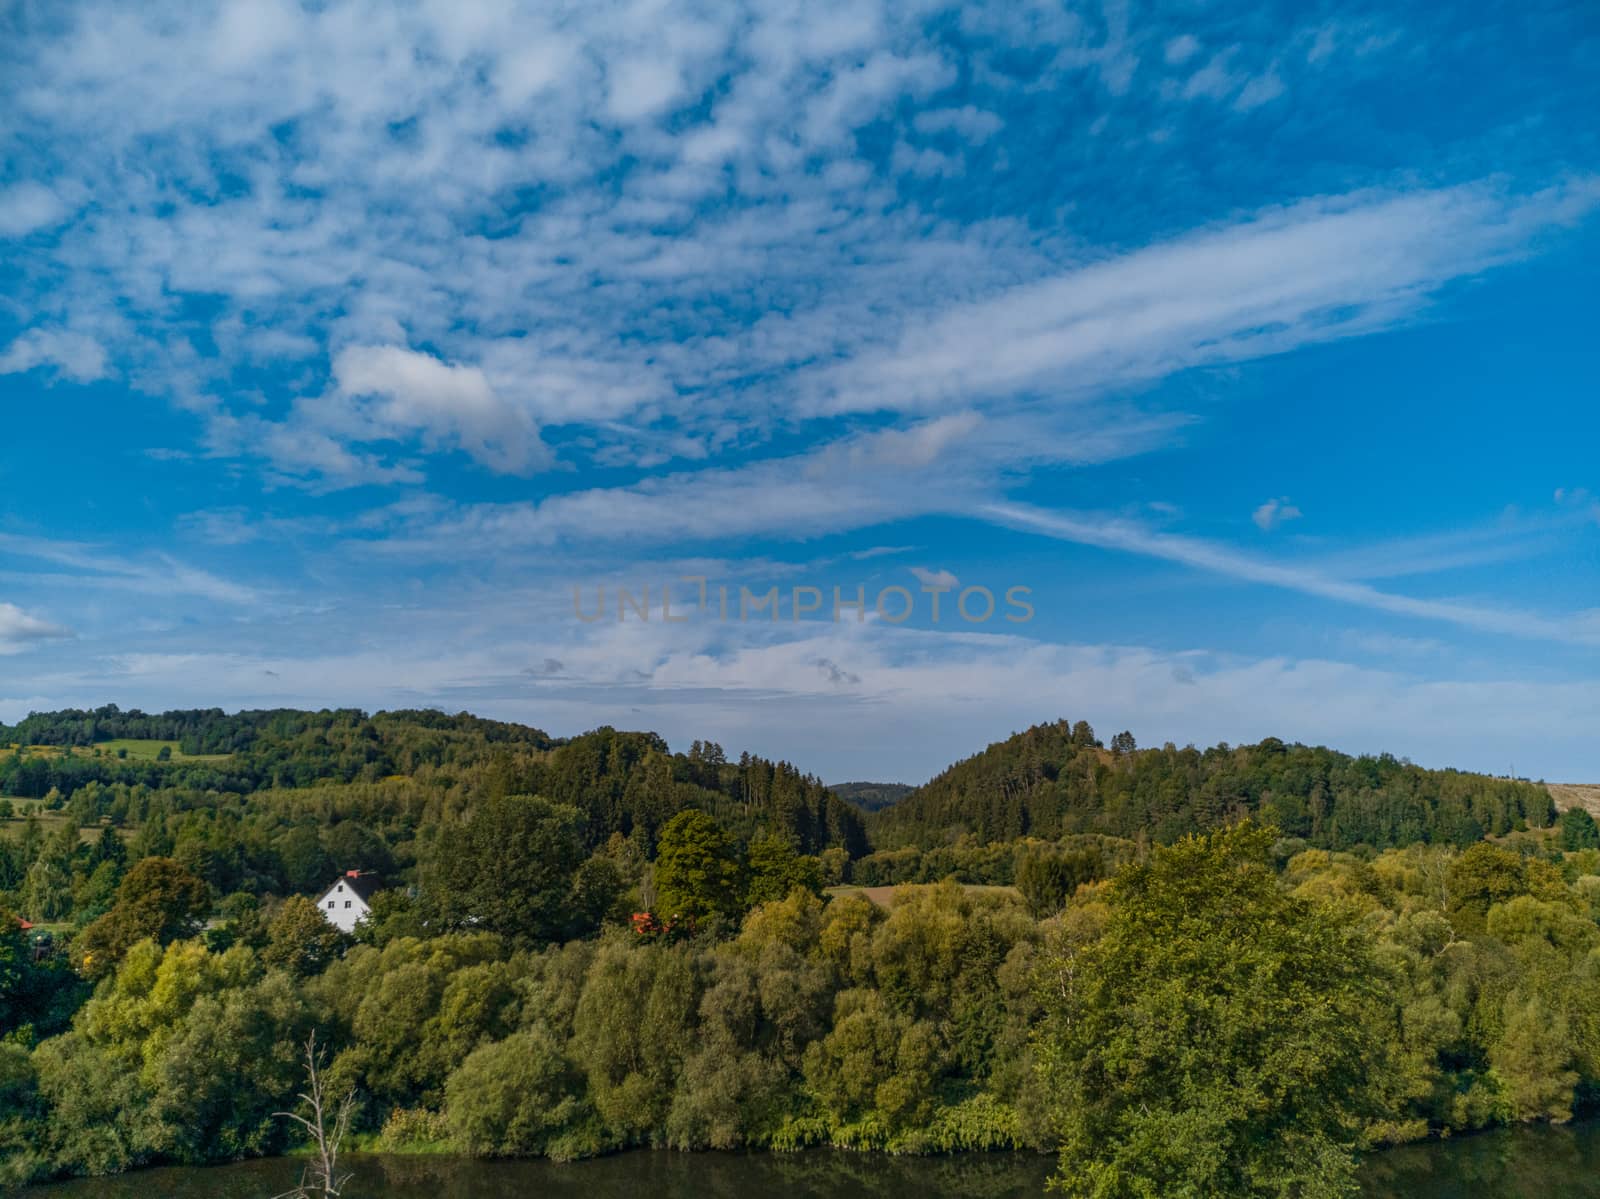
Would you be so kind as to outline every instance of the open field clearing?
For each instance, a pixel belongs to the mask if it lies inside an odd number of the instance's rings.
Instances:
[[[9,836],[16,838],[20,836],[26,822],[27,812],[30,807],[41,804],[38,800],[1,796],[13,805],[15,815],[8,819],[0,817],[0,837]],[[47,838],[57,832],[62,825],[68,822],[68,814],[62,811],[48,811],[39,806],[36,813],[39,827]],[[103,825],[79,826],[79,842],[85,844],[92,844],[100,835]],[[118,833],[126,842],[137,830],[127,826],[118,828]]]
[[[1600,784],[1548,784],[1548,789],[1558,808],[1564,811],[1574,807],[1580,807],[1588,811],[1592,816],[1600,817]]]
[[[108,757],[139,761],[157,761],[164,747],[169,752],[169,760],[176,762],[212,762],[229,760],[231,754],[207,754],[191,755],[183,752],[177,741],[154,739],[116,739],[85,747],[79,745],[65,752],[60,746],[30,745],[26,747],[28,754],[49,757],[59,757],[70,751],[72,756],[88,758]],[[16,749],[16,744],[0,747],[0,752]]]

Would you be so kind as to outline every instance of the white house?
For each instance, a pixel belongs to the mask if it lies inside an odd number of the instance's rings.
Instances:
[[[352,869],[339,878],[318,900],[318,908],[327,920],[344,932],[352,932],[358,923],[370,913],[370,899],[380,888],[376,875]]]

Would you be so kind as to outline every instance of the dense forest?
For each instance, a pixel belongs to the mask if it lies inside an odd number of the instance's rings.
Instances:
[[[842,784],[834,784],[829,787],[837,797],[855,806],[865,812],[874,812],[898,803],[915,789],[910,785],[893,783],[851,782]]]
[[[1344,1195],[1358,1154],[1385,1144],[1524,1120],[1564,1120],[1600,1095],[1600,827],[1579,809],[1556,816],[1543,788],[1292,745],[1139,750],[1125,733],[1103,748],[1086,725],[1044,725],[983,752],[868,818],[793,766],[606,729],[565,740],[514,725],[435,713],[123,713],[111,709],[35,716],[0,737],[0,1173],[7,1182],[280,1152],[296,1142],[280,1112],[294,1101],[307,1036],[326,1048],[326,1085],[357,1096],[356,1143],[372,1148],[578,1158],[634,1146],[787,1149],[819,1144],[913,1152],[1008,1148],[1056,1152],[1068,1194]],[[309,898],[346,869],[373,871],[387,884],[353,938],[331,927]]]
[[[1398,847],[1420,841],[1468,845],[1486,836],[1551,824],[1556,810],[1543,785],[1448,770],[1426,770],[1388,755],[1360,757],[1272,739],[1240,747],[1138,749],[1131,733],[1120,733],[1103,746],[1087,723],[1062,721],[1036,726],[955,765],[874,818],[873,837],[883,847],[943,845],[965,837],[983,844],[1030,835],[1051,839],[1073,832],[1170,841],[1188,832],[1254,816],[1315,847],[1334,849]]]
[[[716,744],[695,742],[687,754],[673,754],[658,736],[602,729],[562,742],[523,726],[430,712],[354,712],[170,713],[154,717],[107,708],[30,717],[14,729],[0,728],[0,793],[13,811],[35,798],[39,819],[0,839],[0,892],[22,891],[21,911],[46,919],[94,916],[109,904],[113,872],[90,878],[100,861],[70,860],[65,840],[51,848],[44,828],[112,829],[133,856],[174,856],[218,894],[282,895],[312,890],[338,870],[357,868],[393,875],[414,868],[419,844],[481,798],[534,793],[573,806],[584,816],[582,836],[591,850],[616,835],[632,839],[635,852],[649,857],[657,828],[684,807],[702,808],[745,840],[763,828],[788,836],[806,854],[835,848],[847,858],[864,854],[867,844],[860,814],[792,766],[745,755],[730,763]],[[168,759],[120,757],[106,746],[117,740],[156,740],[181,732],[189,748]],[[191,749],[209,754],[224,745],[238,746],[226,756],[187,760]],[[57,745],[35,739],[46,734],[63,738]]]

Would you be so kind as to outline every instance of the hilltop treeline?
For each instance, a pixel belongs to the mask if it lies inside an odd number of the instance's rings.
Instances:
[[[166,712],[155,716],[109,706],[94,710],[32,714],[13,728],[0,727],[0,743],[78,751],[58,754],[20,752],[0,759],[0,793],[42,798],[52,787],[67,795],[86,782],[138,784],[248,793],[265,787],[303,786],[319,782],[368,782],[415,771],[419,766],[470,765],[483,761],[496,749],[538,751],[559,743],[540,730],[517,724],[487,720],[465,713],[450,715],[429,710],[381,712],[370,717],[360,710],[261,710],[228,714],[216,709]],[[174,741],[184,756],[225,756],[225,760],[155,762],[94,752],[100,745],[120,739]]]
[[[539,795],[572,807],[581,816],[581,836],[590,850],[617,836],[631,841],[635,855],[650,857],[661,825],[686,807],[707,811],[743,843],[764,832],[783,836],[805,855],[832,849],[846,860],[868,852],[861,815],[793,766],[745,754],[731,762],[714,743],[695,743],[688,753],[673,753],[657,735],[603,729],[561,742],[526,727],[430,712],[252,713],[247,742],[225,760],[128,761],[87,747],[47,748],[32,738],[50,730],[79,735],[81,712],[28,718],[23,746],[0,753],[0,796],[38,802],[39,815],[64,814],[61,836],[48,837],[37,820],[0,839],[0,898],[33,919],[86,921],[106,911],[117,877],[103,858],[121,844],[131,859],[170,855],[208,884],[215,894],[281,895],[317,889],[337,870],[362,868],[396,879],[409,875],[421,848],[441,829],[488,800],[513,794]],[[223,734],[180,713],[151,718],[150,726],[110,724],[120,734],[186,726],[202,747],[218,745]],[[98,857],[77,844],[78,829],[99,826],[110,836]],[[222,717],[223,726],[240,735],[239,717]]]
[[[1555,816],[1553,801],[1542,785],[1450,770],[1427,770],[1389,755],[1357,757],[1269,738],[1256,745],[1138,749],[1131,734],[1120,733],[1105,747],[1087,723],[1060,721],[1033,727],[955,765],[870,820],[875,841],[883,847],[944,845],[964,838],[983,844],[1029,836],[1053,839],[1072,832],[1148,838],[1164,843],[1252,815],[1315,847],[1331,849],[1402,846],[1422,841],[1467,845],[1489,835],[1549,826]]]
[[[832,785],[830,789],[840,798],[866,812],[878,811],[899,802],[915,789],[910,785],[893,783],[851,782]]]
[[[154,715],[109,705],[96,709],[32,713],[12,728],[0,723],[0,743],[83,748],[118,739],[173,741],[187,755],[230,754],[250,749],[263,739],[292,745],[305,734],[327,733],[335,729],[358,729],[370,723],[365,713],[356,709],[308,711],[292,709],[245,710],[231,715],[220,709],[173,710]],[[398,710],[378,713],[370,722],[373,727],[412,728],[457,735],[492,744],[513,744],[545,748],[555,743],[545,732],[524,725],[491,720],[464,713],[451,715],[435,710]]]

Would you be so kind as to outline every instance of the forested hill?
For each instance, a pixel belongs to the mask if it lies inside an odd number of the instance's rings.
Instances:
[[[830,785],[830,789],[837,797],[850,803],[865,812],[874,812],[890,806],[900,801],[914,790],[911,785],[896,783],[851,782]]]
[[[673,753],[656,734],[601,729],[565,740],[526,726],[434,711],[363,712],[356,710],[223,712],[217,709],[147,714],[112,707],[31,715],[14,727],[0,726],[0,796],[48,799],[51,807],[67,807],[85,827],[105,817],[120,825],[191,812],[208,817],[237,812],[271,844],[304,815],[305,790],[316,790],[323,821],[356,820],[396,850],[445,813],[458,813],[485,797],[532,793],[579,808],[594,845],[615,833],[653,838],[654,831],[683,807],[701,807],[742,839],[763,828],[787,834],[803,853],[838,845],[856,857],[868,850],[860,814],[796,767],[747,755],[731,762],[714,742],[695,742],[687,753]]]
[[[1433,841],[1464,845],[1517,828],[1548,826],[1557,813],[1545,786],[1450,770],[1427,770],[1387,755],[1358,757],[1270,738],[1256,745],[1138,749],[1131,734],[1117,734],[1106,747],[1087,723],[1062,721],[1031,728],[956,764],[894,805],[869,817],[869,829],[879,847],[947,845],[963,837],[985,843],[1029,836],[1052,840],[1068,834],[1093,833],[1166,842],[1252,814],[1275,824],[1284,834],[1323,848],[1381,847]]]

